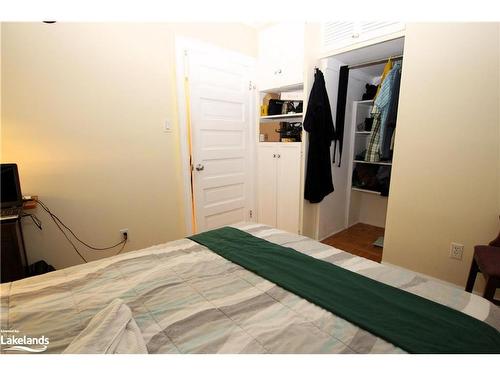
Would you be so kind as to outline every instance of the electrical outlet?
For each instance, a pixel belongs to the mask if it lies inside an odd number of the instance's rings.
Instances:
[[[454,259],[461,260],[462,260],[463,253],[464,249],[464,245],[463,244],[455,243],[451,243],[450,249],[450,253],[449,257]]]
[[[129,240],[129,235],[128,233],[129,229],[127,228],[123,228],[125,229],[120,229],[120,231],[119,231],[121,235],[122,239],[126,239]]]

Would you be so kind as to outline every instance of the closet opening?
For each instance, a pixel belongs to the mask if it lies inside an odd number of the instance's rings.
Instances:
[[[393,157],[393,151],[397,141],[395,135],[397,131],[397,112],[401,72],[403,62],[404,38],[399,38],[336,55],[323,59],[320,66],[324,72],[335,128],[343,128],[343,139],[332,153],[336,153],[332,167],[332,172],[335,190],[320,206],[319,224],[323,242],[343,250],[381,263],[388,201],[390,197],[390,179],[393,164],[398,162]],[[341,115],[345,103],[345,112]]]

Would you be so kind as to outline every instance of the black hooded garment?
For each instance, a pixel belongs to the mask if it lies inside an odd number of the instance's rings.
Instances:
[[[339,150],[339,156],[338,167],[341,167],[343,144],[344,126],[345,118],[347,95],[348,86],[349,78],[349,66],[341,66],[339,74],[339,83],[337,99],[336,127],[335,132],[333,163],[335,163],[335,155],[338,142]]]
[[[334,191],[331,168],[330,149],[331,143],[335,138],[335,131],[323,73],[317,68],[315,75],[315,80],[309,98],[306,115],[304,121],[303,127],[309,134],[309,142],[307,166],[305,185],[304,198],[308,200],[312,203],[320,203],[325,196]]]

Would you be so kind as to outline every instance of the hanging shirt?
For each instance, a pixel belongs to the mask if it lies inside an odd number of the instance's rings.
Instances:
[[[305,182],[304,197],[312,203],[319,203],[325,196],[334,191],[332,176],[330,157],[330,149],[331,143],[335,138],[335,131],[323,73],[317,68],[314,83],[310,94],[306,113],[303,126],[305,131],[309,132],[309,137],[307,166]]]
[[[379,93],[375,100],[374,104],[380,112],[380,140],[379,153],[384,148],[387,142],[390,142],[390,136],[388,140],[385,137],[387,129],[387,122],[391,103],[393,104],[394,95],[396,92],[396,84],[399,88],[401,69],[401,62],[397,61],[389,73],[388,73],[383,82]],[[399,90],[397,90],[397,91],[399,95]]]
[[[380,161],[380,113],[378,107],[374,106],[372,110],[371,114],[373,118],[372,131],[369,140],[365,156],[365,161],[372,162],[376,162]]]
[[[391,59],[389,58],[386,64],[385,64],[381,78],[381,80],[374,98],[375,100],[381,89],[381,87],[386,77],[393,67],[393,63]]]
[[[372,129],[365,157],[365,161],[372,162],[376,162],[380,161],[381,124],[380,111],[376,104],[374,104],[371,114],[373,118],[373,122]],[[393,63],[390,57],[385,65],[383,71],[381,78],[381,81],[379,85],[374,99],[374,103],[376,103],[376,100],[381,90],[381,88],[387,76],[392,69]]]
[[[392,145],[395,132],[397,117],[400,87],[401,77],[401,63],[394,65],[394,78],[391,84],[392,86],[390,90],[391,94],[390,100],[387,106],[387,110],[386,121],[384,125],[384,137],[381,141],[380,150],[380,154],[381,160],[392,160]]]

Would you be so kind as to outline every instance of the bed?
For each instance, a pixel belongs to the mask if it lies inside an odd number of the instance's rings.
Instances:
[[[1,285],[0,325],[4,332],[19,330],[18,334],[50,337],[50,343],[44,353],[62,353],[88,324],[95,315],[117,298],[121,299],[130,309],[146,345],[148,353],[405,353],[402,349],[376,336],[220,256],[198,243],[186,238],[104,259]],[[500,329],[500,313],[498,308],[485,299],[447,284],[423,277],[412,272],[361,258],[297,234],[293,234],[255,223],[239,223],[233,227],[273,243],[292,248],[302,253],[450,307],[484,322],[498,330]]]

